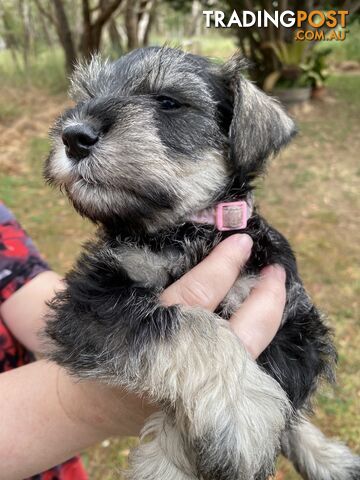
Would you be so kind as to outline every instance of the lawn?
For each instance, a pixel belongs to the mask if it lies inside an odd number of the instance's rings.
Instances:
[[[336,334],[336,341],[339,351],[338,384],[335,388],[325,386],[316,398],[316,422],[327,435],[338,436],[360,453],[360,378],[358,374],[360,363],[360,333],[358,317],[360,282],[358,260],[360,256],[359,219],[359,141],[360,75],[343,75],[330,78],[328,95],[324,101],[312,104],[307,111],[296,115],[301,131],[291,146],[272,162],[267,176],[260,182],[257,197],[262,213],[289,238],[297,254],[300,270],[307,287],[316,302],[328,316]],[[41,172],[43,161],[49,147],[47,132],[49,125],[68,101],[63,93],[48,93],[35,87],[20,90],[18,86],[7,85],[0,90],[0,197],[13,211],[35,240],[43,254],[56,270],[63,273],[70,267],[83,242],[94,229],[90,224],[73,213],[66,199],[43,183]],[[92,480],[111,480],[114,472],[124,465],[127,451],[133,440],[111,440],[85,453],[84,458]],[[299,478],[288,464],[281,460],[278,480],[294,480]]]

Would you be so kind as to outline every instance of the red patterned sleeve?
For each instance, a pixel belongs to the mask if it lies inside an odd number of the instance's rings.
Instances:
[[[0,305],[16,291],[42,271],[50,270],[48,264],[43,260],[31,239],[21,227],[9,210],[0,202]],[[20,344],[7,328],[0,316],[0,373],[19,367],[34,360],[33,355]],[[32,477],[27,480],[89,480],[80,457],[75,457],[60,465]]]
[[[49,270],[49,266],[41,257],[33,242],[16,220],[10,211],[0,202],[0,304],[12,295],[13,293],[38,274],[43,271]]]

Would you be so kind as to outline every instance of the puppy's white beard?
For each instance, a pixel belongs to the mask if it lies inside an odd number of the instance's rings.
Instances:
[[[51,169],[50,167],[51,174],[57,184],[64,184],[66,185],[70,182],[74,181],[76,176],[74,170],[74,166],[67,156],[63,145],[61,145],[56,147],[51,159]]]

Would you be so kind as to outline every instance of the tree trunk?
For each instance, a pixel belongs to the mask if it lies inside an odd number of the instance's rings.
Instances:
[[[116,23],[114,19],[110,19],[112,20],[109,22],[108,31],[109,36],[111,44],[111,45],[116,54],[120,55],[123,53],[123,49],[122,38],[118,30]]]
[[[202,12],[203,9],[199,0],[193,0],[191,8],[191,22],[188,28],[187,34],[189,37],[198,36],[199,36],[201,32]]]
[[[153,20],[153,16],[156,3],[156,0],[143,0],[140,5],[140,11],[138,15],[138,30],[137,34],[138,38],[138,45],[144,46],[148,44],[151,25]]]
[[[29,68],[31,41],[30,21],[29,16],[29,4],[23,1],[25,0],[20,0],[18,5],[21,19],[22,23],[22,29],[23,33],[22,38],[23,38],[22,45],[22,51],[25,70],[27,72]]]
[[[122,4],[122,0],[100,0],[98,11],[98,15],[96,19],[92,21],[92,12],[90,8],[88,0],[82,0],[83,14],[83,32],[80,44],[80,51],[84,58],[90,58],[92,54],[98,52],[100,49],[102,34],[103,29],[106,24],[112,17],[117,8]]]
[[[76,50],[66,14],[62,0],[52,0],[55,8],[56,20],[56,28],[59,39],[64,51],[65,55],[65,60],[66,70],[68,74],[71,74],[74,68],[77,58]]]
[[[139,47],[138,36],[138,18],[139,2],[136,0],[126,0],[125,17],[125,25],[127,36],[127,46],[128,50],[134,49]]]
[[[15,34],[12,28],[12,12],[6,8],[4,4],[0,4],[1,9],[0,11],[2,18],[4,29],[2,32],[2,36],[5,43],[6,48],[9,49],[14,63],[17,69],[17,70],[21,71],[21,67],[17,55],[17,51],[19,48],[19,40]]]
[[[146,28],[145,33],[143,39],[143,46],[148,46],[149,44],[149,42],[150,32],[154,23],[156,14],[155,12],[156,8],[157,0],[154,0],[154,3],[152,9],[150,13],[148,22]]]
[[[100,48],[102,33],[102,28],[97,25],[91,25],[86,27],[84,26],[84,30],[81,38],[80,45],[80,50],[81,56],[85,59],[90,59],[92,54],[99,52]]]
[[[79,49],[82,57],[87,58],[91,55],[92,47],[92,34],[91,15],[90,8],[88,0],[82,0],[82,18],[83,22],[82,27],[82,32],[80,40]]]
[[[39,19],[44,38],[48,46],[53,47],[53,39],[49,30],[48,25],[43,15],[39,15]]]

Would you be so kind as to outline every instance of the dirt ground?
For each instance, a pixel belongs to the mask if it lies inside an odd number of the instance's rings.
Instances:
[[[326,98],[321,102],[316,102],[295,113],[300,126],[300,134],[290,147],[272,162],[267,177],[259,183],[257,201],[263,214],[289,238],[298,256],[299,267],[306,285],[316,302],[327,314],[336,334],[336,341],[339,351],[338,384],[335,388],[323,387],[317,397],[315,422],[328,435],[340,437],[360,453],[360,403],[359,352],[360,336],[358,319],[360,276],[358,261],[360,255],[359,220],[359,162],[360,140],[359,136],[360,76],[349,74],[332,78]],[[44,185],[41,175],[42,162],[48,150],[47,132],[50,124],[69,102],[64,95],[51,96],[34,89],[23,92],[13,88],[0,89],[0,196],[13,210],[35,240],[45,256],[56,270],[63,272],[69,268],[82,243],[92,231],[92,226],[74,214],[64,197]],[[83,455],[91,480],[110,480],[125,463],[125,458],[132,440],[109,440]],[[294,480],[299,478],[288,464],[281,460],[277,480]]]

